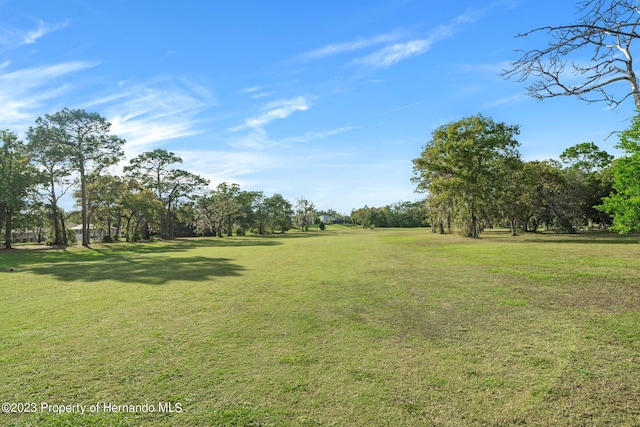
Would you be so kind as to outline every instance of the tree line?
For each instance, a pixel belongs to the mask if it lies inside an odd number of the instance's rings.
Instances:
[[[560,160],[523,161],[518,150],[519,126],[495,122],[491,118],[477,115],[444,125],[433,131],[432,138],[424,147],[419,158],[413,159],[416,189],[427,193],[426,205],[430,224],[434,232],[446,233],[457,227],[467,236],[477,238],[485,228],[503,225],[509,226],[514,236],[518,230],[536,231],[541,227],[566,232],[574,232],[584,227],[608,228],[623,233],[640,230],[640,116],[635,117],[630,128],[620,133],[620,141],[615,147],[624,150],[627,155],[615,160],[612,156],[592,142],[581,143],[566,149],[560,156]]]
[[[352,210],[350,218],[352,223],[362,226],[362,228],[385,227],[394,227],[407,228],[428,226],[427,217],[427,209],[424,201],[417,201],[413,202],[405,201],[395,203],[381,207],[369,207],[365,205],[364,207]]]
[[[303,229],[317,217],[314,204],[302,196],[293,204],[277,193],[267,197],[262,191],[244,191],[236,184],[222,182],[214,189],[209,188],[209,181],[203,177],[180,168],[182,158],[164,149],[157,149],[143,153],[130,160],[120,175],[111,174],[109,168],[123,159],[125,140],[110,133],[111,124],[99,114],[65,108],[57,113],[38,118],[33,126],[28,129],[25,143],[13,132],[6,130],[0,131],[0,221],[3,229],[4,247],[11,248],[13,230],[33,230],[38,241],[46,240],[50,245],[66,245],[76,238],[66,225],[68,217],[59,206],[61,198],[69,193],[75,198],[80,209],[77,219],[82,225],[82,246],[90,245],[92,230],[105,229],[104,241],[124,239],[131,242],[156,236],[163,238],[191,235],[230,236],[233,232],[244,234],[251,229],[260,234],[285,232],[295,225]]]

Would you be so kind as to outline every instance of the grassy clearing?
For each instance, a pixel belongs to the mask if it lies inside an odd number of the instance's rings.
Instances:
[[[545,235],[511,237],[504,233],[486,233],[480,241],[431,234],[428,230],[351,230],[335,226],[326,231],[280,236],[185,240],[135,245],[119,244],[61,250],[0,252],[0,401],[38,404],[36,414],[0,414],[0,424],[21,426],[246,425],[392,425],[396,426],[523,425],[640,425],[640,247],[638,236],[590,235],[567,236]],[[78,413],[58,415],[41,411],[40,403],[93,405],[152,405],[156,411]],[[170,403],[182,412],[159,412],[158,404]]]

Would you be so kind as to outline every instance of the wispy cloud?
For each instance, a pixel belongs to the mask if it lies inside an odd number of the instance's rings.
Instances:
[[[319,132],[306,132],[304,135],[288,137],[278,141],[283,144],[296,143],[304,143],[309,142],[315,140],[319,140],[354,130],[359,129],[359,127],[355,126],[346,126]]]
[[[31,125],[37,116],[51,111],[42,111],[44,105],[75,88],[71,84],[61,85],[57,82],[59,78],[97,66],[98,62],[76,61],[45,66],[25,68],[2,73],[10,67],[9,61],[0,65],[0,106],[0,122],[17,132],[21,132]]]
[[[420,105],[424,103],[423,101],[419,101],[410,104],[395,108],[367,117],[367,119],[370,119],[375,118],[389,114],[407,109]]]
[[[112,132],[126,139],[127,143],[125,150],[128,157],[132,156],[166,141],[205,133],[196,115],[202,111],[217,104],[215,97],[203,86],[190,80],[161,77],[145,83],[137,83],[121,82],[119,92],[87,102],[81,107],[86,108],[100,107],[104,114],[112,124]]]
[[[360,58],[355,59],[352,63],[365,65],[377,68],[387,68],[405,59],[415,56],[419,56],[430,50],[433,45],[440,40],[452,37],[459,28],[464,24],[477,21],[485,13],[482,11],[476,11],[465,14],[458,15],[445,25],[441,25],[432,30],[427,38],[420,38],[392,44],[384,47],[375,52]]]
[[[246,94],[250,94],[262,90],[262,87],[260,86],[251,86],[253,87],[244,88],[240,90],[240,93]]]
[[[250,149],[279,148],[290,148],[294,144],[302,144],[327,138],[358,129],[358,126],[346,126],[338,128],[332,129],[325,131],[313,131],[305,132],[304,134],[282,138],[277,140],[270,138],[264,129],[253,129],[240,135],[233,137],[227,141],[229,145],[238,148]]]
[[[282,168],[285,162],[282,156],[271,155],[253,150],[232,151],[216,150],[178,150],[174,152],[183,159],[183,167],[210,180],[210,186],[214,187],[221,182],[233,182],[245,187],[254,184],[255,176],[264,174],[266,170]]]
[[[250,149],[254,150],[259,149],[263,149],[269,147],[275,147],[280,145],[279,143],[269,138],[266,131],[263,129],[245,129],[245,132],[233,136],[227,140],[227,144],[233,147]]]
[[[278,92],[274,92],[272,91],[270,92],[259,92],[251,95],[251,98],[254,99],[259,99],[275,95]]]
[[[4,81],[9,83],[18,85],[20,87],[34,87],[39,86],[51,79],[88,68],[95,67],[99,62],[79,61],[69,62],[46,66],[26,68],[0,75],[0,81]]]
[[[392,42],[401,38],[401,33],[388,33],[386,34],[382,34],[368,38],[359,38],[355,40],[346,42],[330,44],[306,53],[301,56],[302,59],[315,59],[338,54],[364,49],[375,45]]]
[[[259,99],[269,97],[278,93],[274,91],[269,91],[263,86],[254,86],[241,89],[238,92],[244,95],[248,95],[252,99]]]
[[[310,106],[308,101],[302,96],[296,97],[297,98],[279,100],[267,103],[261,108],[261,112],[258,116],[247,119],[244,124],[231,128],[230,131],[235,132],[248,128],[257,129],[261,129],[267,124],[275,120],[287,118],[295,112],[307,110]]]
[[[26,44],[32,44],[36,42],[40,38],[50,32],[66,27],[68,24],[64,23],[51,24],[41,20],[40,19],[38,28],[35,30],[29,31],[24,34],[23,41]]]
[[[497,107],[505,105],[511,104],[525,100],[527,98],[524,94],[520,93],[513,95],[504,97],[497,100],[488,102],[482,105],[482,109],[488,109]]]
[[[428,51],[433,43],[433,41],[426,39],[419,39],[403,43],[398,43],[384,48],[365,57],[354,60],[353,62],[357,64],[362,64],[378,68],[386,68],[394,64],[412,56],[420,55]]]
[[[49,33],[63,28],[67,26],[67,23],[58,23],[52,24],[39,19],[37,29],[26,30],[5,26],[0,27],[0,50],[7,50],[16,48],[24,45],[33,44],[39,39]]]
[[[176,51],[174,50],[170,50],[168,51],[162,55],[160,59],[163,60],[165,60],[175,55]]]

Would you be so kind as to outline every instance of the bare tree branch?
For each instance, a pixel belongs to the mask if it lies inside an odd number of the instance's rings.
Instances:
[[[640,110],[640,90],[634,67],[631,45],[640,35],[637,28],[640,24],[640,12],[637,0],[585,0],[578,3],[578,19],[576,23],[567,25],[539,27],[518,35],[519,38],[545,33],[550,37],[546,48],[520,52],[520,58],[511,64],[511,68],[503,71],[500,75],[507,79],[514,77],[521,81],[534,80],[526,89],[529,95],[539,100],[560,96],[574,96],[586,102],[605,102],[615,108],[632,95],[636,106]],[[613,91],[613,84],[626,81],[630,88],[625,95]],[[585,51],[591,51],[588,61],[584,55]]]

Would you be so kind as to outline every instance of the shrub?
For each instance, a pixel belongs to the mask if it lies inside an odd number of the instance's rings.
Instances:
[[[74,230],[67,229],[66,231],[67,235],[67,243],[70,244],[74,244],[78,243]]]
[[[127,242],[133,243],[141,240],[141,235],[138,231],[134,231],[127,236]]]

